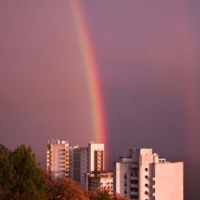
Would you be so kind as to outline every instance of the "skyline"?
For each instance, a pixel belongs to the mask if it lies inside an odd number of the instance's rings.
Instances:
[[[83,0],[79,1],[74,1],[82,11],[82,23],[74,20],[75,14],[81,14],[73,6],[71,1],[62,0],[58,2],[49,0],[30,2],[20,0],[15,2],[1,1],[0,6],[0,53],[0,142],[10,149],[14,149],[21,144],[30,145],[38,160],[45,169],[46,151],[46,143],[50,138],[65,140],[69,140],[72,145],[78,145],[82,146],[92,140],[97,140],[97,135],[94,131],[94,117],[98,117],[91,104],[92,90],[88,90],[94,77],[87,74],[86,66],[83,60],[88,54],[84,50],[84,45],[80,47],[81,25],[86,29],[85,37],[88,37],[89,43],[96,65],[96,74],[101,93],[103,119],[105,123],[105,136],[101,138],[104,143],[107,160],[107,168],[112,168],[112,161],[116,161],[118,156],[127,154],[127,147],[152,148],[168,159],[184,161],[185,171],[185,199],[192,200],[197,199],[200,182],[200,140],[199,136],[200,105],[199,76],[200,72],[199,47],[200,28],[199,24],[200,14],[198,10],[200,3],[196,0],[191,0],[190,2],[170,1],[163,2],[105,1],[96,2]]]

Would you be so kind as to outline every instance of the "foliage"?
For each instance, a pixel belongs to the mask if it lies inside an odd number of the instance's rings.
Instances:
[[[47,174],[46,176],[47,178],[48,184],[50,188],[50,189],[47,195],[47,199],[50,200],[88,200],[84,193],[81,189],[78,183],[70,179],[66,178],[56,178],[56,179]]]
[[[97,192],[97,196],[96,200],[111,200],[111,196],[107,190],[101,190]]]
[[[13,175],[14,175],[13,168],[13,164],[14,163],[10,162],[10,156],[11,152],[3,145],[0,145],[0,185],[1,190],[7,191],[8,190],[14,185],[15,181]]]
[[[0,199],[7,199],[36,200],[45,199],[48,189],[45,178],[43,173],[36,162],[35,157],[30,147],[27,148],[23,145],[17,147],[17,149],[12,152],[10,151],[2,145],[0,145],[0,168],[1,172],[0,179]]]
[[[112,196],[112,200],[130,200],[128,199],[129,198],[123,197],[119,194],[115,194]]]
[[[106,190],[91,190],[89,191],[85,191],[86,196],[90,199],[88,200],[129,200],[128,198],[120,196],[120,194],[116,194],[110,195],[108,191]]]

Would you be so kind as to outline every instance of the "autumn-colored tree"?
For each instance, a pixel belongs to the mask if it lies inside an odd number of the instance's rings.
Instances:
[[[90,199],[88,200],[129,200],[128,198],[124,197],[123,197],[119,194],[109,194],[109,192],[105,190],[88,190],[90,191],[85,191],[86,196]]]
[[[97,191],[95,190],[90,190],[88,191],[84,191],[86,197],[90,200],[95,200],[95,199],[97,195]]]
[[[112,200],[111,196],[107,190],[88,190],[90,191],[85,191],[86,196],[90,199],[88,200]]]
[[[98,195],[96,199],[97,200],[111,200],[111,196],[107,190],[99,190],[97,193]]]
[[[124,197],[123,197],[119,194],[113,194],[112,196],[112,200],[130,200],[128,198]]]
[[[50,189],[47,195],[47,199],[50,200],[89,200],[81,189],[79,184],[76,182],[70,179],[66,178],[54,178],[47,174],[46,176],[47,178],[48,185],[50,188]]]

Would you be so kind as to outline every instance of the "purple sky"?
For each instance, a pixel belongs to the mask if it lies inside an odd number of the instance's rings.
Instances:
[[[104,104],[107,136],[106,150],[107,149],[108,167],[112,168],[112,161],[116,161],[120,155],[128,155],[128,147],[152,147],[156,153],[168,160],[185,161],[185,200],[198,200],[200,184],[200,124],[200,92],[199,87],[200,61],[199,57],[200,51],[200,27],[199,23],[200,15],[199,9],[200,2],[196,0],[184,1],[173,0],[163,1],[127,1],[109,0],[94,1],[80,0],[91,36],[91,42],[98,65],[99,77],[101,81],[102,95]],[[14,1],[0,0],[0,142],[12,150],[21,144],[31,145],[39,162],[45,167],[46,145],[48,139],[66,139],[72,145],[86,146],[89,141],[94,139],[91,117],[87,83],[74,23],[68,0],[62,0],[58,1],[46,0],[31,1],[23,0]]]

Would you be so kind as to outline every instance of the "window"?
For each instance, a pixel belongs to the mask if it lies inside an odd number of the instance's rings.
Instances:
[[[127,178],[126,174],[124,174],[124,178]]]
[[[146,174],[145,178],[148,179],[148,176]]]
[[[148,171],[148,168],[145,168],[145,171]]]
[[[148,193],[149,192],[145,191],[145,195],[148,195]]]
[[[131,176],[133,176],[133,173],[131,171]]]
[[[148,184],[145,184],[145,187],[148,187]]]

